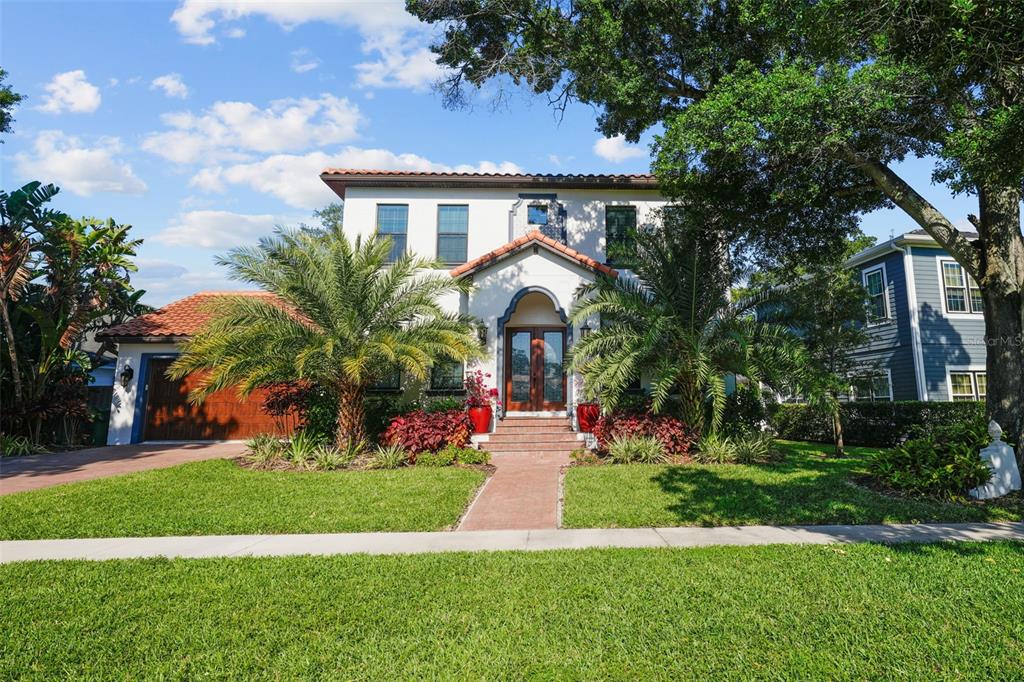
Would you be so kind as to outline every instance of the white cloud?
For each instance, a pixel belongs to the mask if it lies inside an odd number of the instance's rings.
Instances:
[[[398,170],[478,172],[497,173],[518,173],[523,171],[515,164],[507,161],[499,163],[483,161],[475,166],[466,164],[453,167],[413,154],[399,154],[383,149],[366,149],[349,146],[334,154],[317,151],[302,155],[283,154],[270,156],[261,161],[201,169],[190,181],[190,185],[206,191],[223,192],[231,185],[247,187],[255,191],[272,195],[293,207],[310,210],[318,208],[338,199],[319,177],[320,172],[328,167],[371,168]]]
[[[164,114],[161,118],[170,130],[149,135],[142,142],[143,149],[178,163],[230,161],[248,160],[252,153],[275,153],[300,151],[318,146],[340,143],[354,139],[362,119],[358,106],[343,98],[324,93],[319,98],[283,99],[274,101],[264,110],[249,102],[220,101],[197,115],[188,111]]]
[[[151,80],[150,89],[159,89],[163,91],[166,96],[183,99],[188,97],[189,91],[180,74],[174,73],[169,73]]]
[[[87,80],[85,72],[81,69],[56,74],[53,79],[43,87],[47,93],[41,105],[35,108],[46,113],[57,114],[66,111],[80,113],[90,113],[96,111],[102,101],[99,89]]]
[[[152,237],[153,241],[172,246],[182,246],[212,249],[226,248],[253,243],[261,237],[270,235],[278,224],[282,224],[287,221],[278,216],[263,214],[243,214],[220,210],[195,210],[180,214],[170,221],[168,226]]]
[[[400,39],[393,42],[378,42],[376,49],[381,53],[381,58],[375,61],[362,63],[355,66],[357,73],[357,84],[362,87],[399,88],[407,88],[417,91],[425,90],[443,75],[443,69],[435,62],[436,56],[425,47],[412,51],[406,50]]]
[[[245,29],[238,27],[234,27],[225,31],[224,34],[227,38],[235,39],[239,39],[245,37],[246,33]]]
[[[305,73],[313,70],[319,67],[321,63],[320,59],[314,56],[312,52],[306,48],[300,48],[291,52],[290,69],[296,73]]]
[[[435,30],[406,12],[402,0],[378,0],[374,2],[275,2],[227,0],[184,0],[170,17],[185,42],[202,45],[215,43],[214,29],[219,25],[252,16],[261,16],[288,30],[309,22],[323,22],[357,30],[362,37],[362,51],[372,57],[366,62],[356,65],[358,86],[367,87],[402,87],[421,90],[429,86],[441,73],[427,47]]]
[[[613,163],[620,163],[632,159],[646,158],[649,153],[639,146],[628,144],[622,134],[611,138],[600,138],[593,144],[593,152],[598,156]]]
[[[129,164],[116,157],[122,150],[120,139],[113,137],[98,138],[92,147],[87,147],[78,139],[55,129],[39,132],[34,142],[32,153],[22,152],[14,156],[18,171],[24,177],[36,178],[44,182],[51,182],[78,195],[87,196],[100,192],[139,194],[146,192],[147,185],[136,176]]]

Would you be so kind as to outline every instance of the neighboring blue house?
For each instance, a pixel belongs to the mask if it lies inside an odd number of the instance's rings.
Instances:
[[[872,340],[854,355],[865,369],[865,374],[854,386],[854,400],[984,400],[986,392],[986,367],[985,328],[981,295],[976,283],[950,255],[922,230],[915,230],[862,251],[848,261],[849,266],[857,269],[868,292],[868,330]],[[970,239],[977,239],[977,234],[965,233]]]

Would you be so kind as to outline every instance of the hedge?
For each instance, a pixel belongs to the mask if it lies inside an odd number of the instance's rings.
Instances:
[[[983,402],[943,402],[901,401],[900,402],[844,403],[841,408],[845,444],[881,447],[892,447],[906,438],[914,427],[930,428],[957,422],[967,422],[984,418],[985,408]],[[781,439],[832,443],[833,439],[831,420],[828,416],[805,405],[777,405],[770,420]]]

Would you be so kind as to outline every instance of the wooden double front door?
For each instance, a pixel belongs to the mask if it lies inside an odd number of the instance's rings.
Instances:
[[[562,327],[518,327],[505,329],[505,411],[561,411],[566,409],[566,375],[564,365],[566,346],[566,329]]]

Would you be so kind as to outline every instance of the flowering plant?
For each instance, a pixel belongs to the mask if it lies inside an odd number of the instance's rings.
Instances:
[[[496,399],[498,395],[497,388],[488,388],[486,384],[492,375],[479,370],[475,370],[466,377],[465,386],[467,393],[466,403],[468,407],[482,407],[491,405]]]

